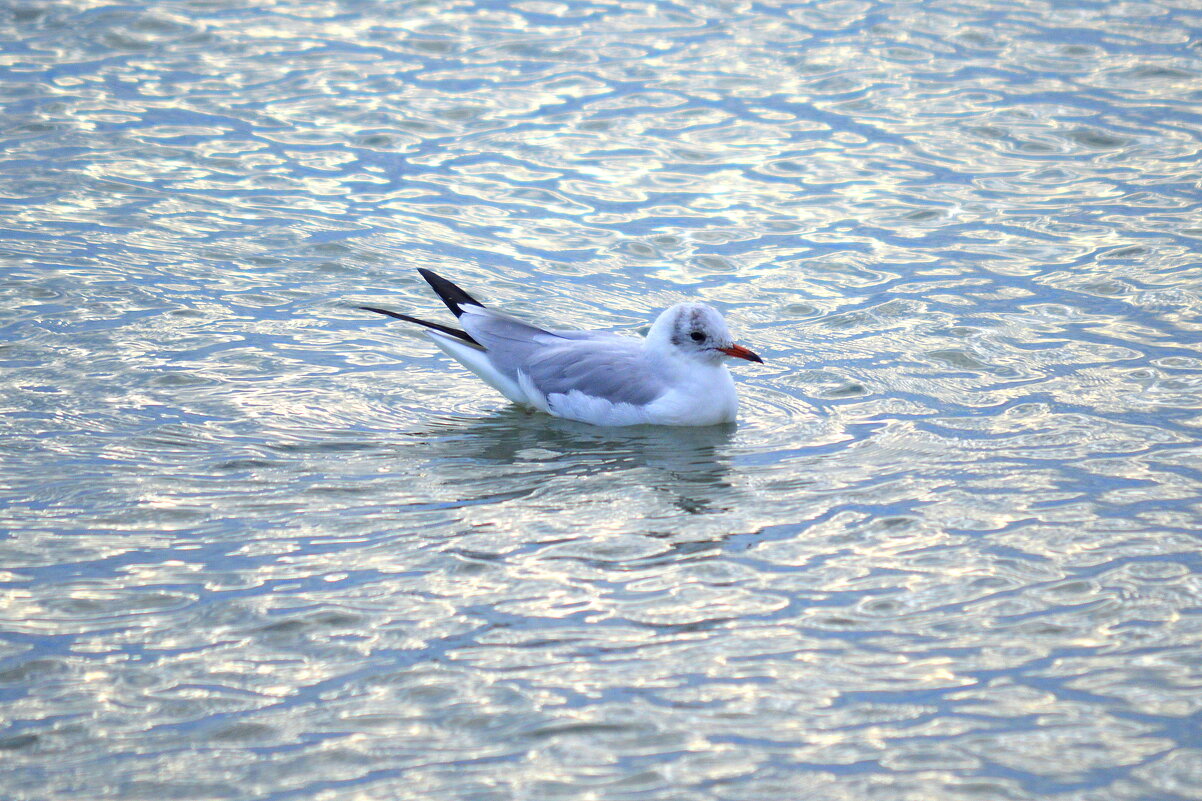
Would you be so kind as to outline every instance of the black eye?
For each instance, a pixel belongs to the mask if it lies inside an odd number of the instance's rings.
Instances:
[[[705,340],[705,334],[699,331],[693,331],[690,335],[691,339],[695,342],[701,342]]]

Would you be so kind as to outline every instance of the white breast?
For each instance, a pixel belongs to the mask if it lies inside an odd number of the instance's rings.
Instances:
[[[669,391],[645,407],[647,422],[662,425],[685,425],[700,426],[731,422],[737,418],[738,401],[734,383],[727,368],[722,364],[702,370],[693,369],[686,378],[678,379]]]

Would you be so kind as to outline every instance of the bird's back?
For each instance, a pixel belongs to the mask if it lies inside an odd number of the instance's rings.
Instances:
[[[649,364],[641,341],[612,333],[576,331],[551,331],[533,326],[503,314],[482,308],[468,308],[460,319],[465,328],[484,348],[489,361],[498,372],[517,383],[521,377],[554,405],[553,396],[569,394],[574,391],[615,404],[646,404],[663,394],[666,385]]]

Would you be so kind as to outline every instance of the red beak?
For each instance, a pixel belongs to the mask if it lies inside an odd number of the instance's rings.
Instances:
[[[718,350],[732,357],[739,358],[758,363],[763,363],[763,359],[752,351],[739,345],[731,345],[730,347],[718,348]]]

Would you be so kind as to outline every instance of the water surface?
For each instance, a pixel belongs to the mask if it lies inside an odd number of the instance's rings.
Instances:
[[[72,0],[0,11],[0,529],[0,794],[15,801],[67,799],[1011,799],[1191,800],[1202,785],[1202,492],[1202,263],[1198,261],[1202,78],[1197,11],[1190,3],[566,2],[165,2],[117,5]],[[406,327],[354,310],[359,302],[440,315],[415,267],[433,267],[503,309],[552,324],[641,332],[660,309],[687,297],[713,303],[767,364],[741,367],[739,425],[696,430],[595,428],[513,410]]]

